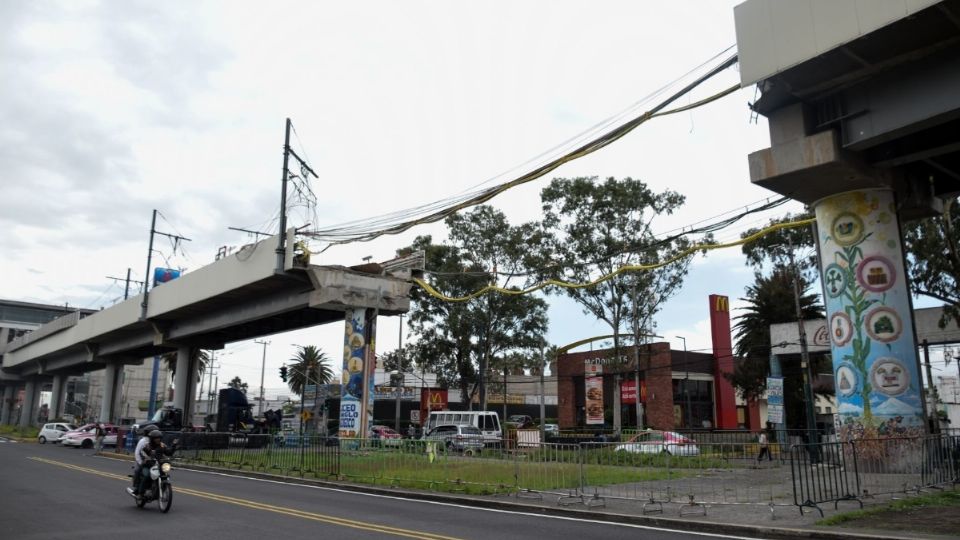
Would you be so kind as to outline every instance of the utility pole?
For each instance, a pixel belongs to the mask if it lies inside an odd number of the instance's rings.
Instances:
[[[175,243],[182,241],[192,241],[191,239],[181,236],[167,233],[156,230],[156,221],[158,210],[154,209],[152,216],[148,251],[147,264],[144,279],[143,289],[144,293],[141,305],[141,320],[145,320],[147,316],[149,292],[150,273],[152,262],[152,258],[154,241],[154,237],[158,234],[173,239]]]
[[[129,293],[130,283],[134,283],[138,284],[142,286],[144,282],[133,280],[131,278],[131,269],[127,268],[126,278],[119,278],[110,276],[106,276],[106,278],[112,280],[125,283],[124,301],[129,298]]]
[[[255,343],[263,345],[263,350],[261,370],[260,392],[259,401],[260,405],[258,411],[258,415],[263,415],[264,409],[264,385],[265,365],[267,345],[272,342],[260,340],[254,340]]]
[[[691,406],[688,386],[689,378],[689,369],[686,338],[678,335],[677,338],[682,340],[683,344],[685,375],[683,387],[683,392],[685,399],[685,413],[687,428],[689,429],[693,428],[692,423],[691,410]]]
[[[810,360],[800,300],[801,295],[798,268],[795,262],[792,239],[788,234],[788,256],[793,275],[794,298],[801,352],[801,360],[803,371],[806,418],[807,430],[809,434],[809,442],[816,445],[819,441],[814,413],[814,397],[812,389],[813,370]],[[811,461],[819,462],[819,454],[811,445]]]
[[[285,136],[281,185],[280,223],[279,227],[278,246],[276,251],[277,257],[277,262],[276,273],[282,273],[284,269],[287,218],[287,184],[289,176],[289,159],[291,156],[299,162],[302,170],[312,175],[316,178],[320,177],[310,168],[308,164],[293,151],[290,146],[290,137],[292,126],[291,118],[286,118],[285,127]]]
[[[539,401],[540,411],[539,409],[540,417],[540,439],[541,443],[545,443],[545,363],[545,357],[544,344],[541,342],[540,353],[540,397]]]
[[[640,336],[638,314],[638,302],[636,280],[635,276],[632,288],[632,297],[633,307],[632,311],[633,321],[634,345],[634,355],[635,371],[634,375],[635,389],[635,403],[636,425],[638,430],[643,430],[643,407],[641,402],[640,389],[640,361],[639,354]]]
[[[928,383],[926,392],[924,392],[924,398],[928,403],[927,409],[930,416],[929,422],[931,434],[936,434],[940,432],[939,426],[939,422],[937,418],[936,405],[938,394],[933,382],[932,371],[930,360],[929,342],[925,338],[922,343],[927,379]]]
[[[401,313],[399,317],[398,344],[397,354],[398,360],[398,372],[400,375],[401,379],[405,384],[405,377],[406,367],[404,366],[403,345],[403,313]],[[400,382],[398,382],[396,390],[395,417],[395,430],[400,434],[401,411],[401,391]]]

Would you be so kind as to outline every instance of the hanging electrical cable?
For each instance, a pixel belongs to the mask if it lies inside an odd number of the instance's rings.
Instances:
[[[791,222],[775,224],[746,237],[731,242],[700,244],[692,246],[663,261],[650,264],[632,264],[620,266],[617,270],[599,277],[591,281],[578,283],[555,279],[548,279],[529,287],[521,289],[510,289],[494,285],[488,285],[465,296],[453,297],[444,295],[427,282],[419,278],[413,278],[413,282],[419,286],[431,296],[447,302],[465,302],[491,292],[495,292],[507,295],[519,295],[528,294],[552,286],[573,289],[578,289],[592,287],[607,281],[621,274],[634,272],[655,270],[666,266],[700,251],[704,252],[738,246],[752,242],[767,234],[783,229],[805,226],[815,222],[814,218]]]
[[[722,62],[645,112],[607,131],[559,157],[555,158],[512,180],[490,187],[367,220],[361,220],[340,225],[303,232],[306,236],[330,243],[325,249],[333,245],[359,241],[367,241],[389,234],[398,234],[418,225],[439,221],[465,208],[481,204],[514,187],[530,182],[547,174],[564,164],[590,154],[618,140],[652,118],[689,110],[708,104],[736,91],[740,85],[734,85],[711,96],[672,110],[664,110],[667,106],[714,76],[736,63],[737,55],[733,54]]]

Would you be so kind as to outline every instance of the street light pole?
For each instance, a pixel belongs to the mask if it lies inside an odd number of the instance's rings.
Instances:
[[[261,370],[260,392],[259,401],[260,405],[258,411],[258,416],[263,415],[264,409],[264,384],[265,366],[266,352],[267,346],[272,342],[260,340],[254,340],[255,343],[263,345],[263,350]]]
[[[545,361],[544,345],[541,344],[540,351],[540,398],[539,402],[540,410],[540,439],[541,443],[545,442]]]
[[[403,373],[406,371],[403,360],[403,315],[401,312],[398,333],[398,351],[397,356],[398,366],[398,372]],[[395,430],[400,434],[401,411],[401,389],[399,380],[398,380],[395,391],[396,395],[395,412]],[[402,376],[405,383],[405,376],[401,375]]]
[[[675,336],[683,341],[684,358],[685,376],[683,386],[683,392],[685,399],[686,424],[688,429],[692,429],[690,398],[688,389],[689,373],[689,369],[686,338],[681,336]]]

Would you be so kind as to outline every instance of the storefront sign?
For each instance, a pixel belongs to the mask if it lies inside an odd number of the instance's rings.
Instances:
[[[375,387],[375,393],[374,391],[375,400],[395,400],[396,396],[397,388],[390,385],[380,385]],[[414,387],[401,387],[400,390],[401,394],[400,399],[403,401],[414,401],[418,388]]]

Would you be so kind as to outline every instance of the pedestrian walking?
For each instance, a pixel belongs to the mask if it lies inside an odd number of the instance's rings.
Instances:
[[[104,425],[102,422],[98,422],[95,428],[95,454],[98,454],[102,451],[104,438],[106,433]]]
[[[772,456],[769,449],[768,436],[766,430],[760,432],[758,439],[759,448],[760,448],[758,457],[757,458],[757,463],[762,462],[764,456],[768,457],[768,461],[772,461]]]

